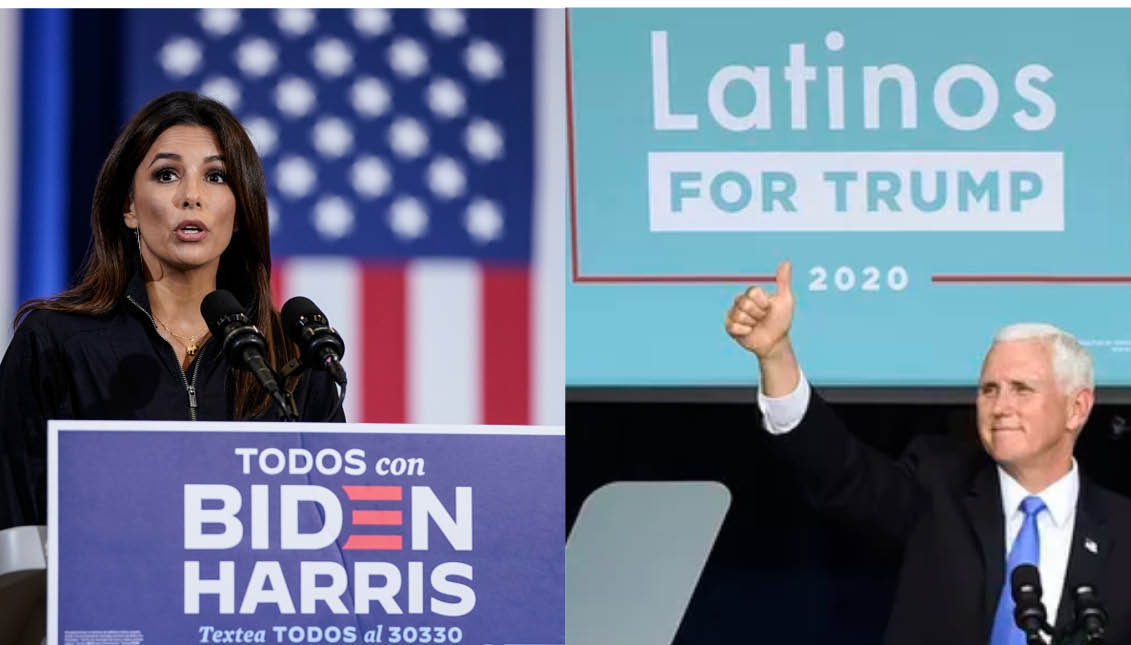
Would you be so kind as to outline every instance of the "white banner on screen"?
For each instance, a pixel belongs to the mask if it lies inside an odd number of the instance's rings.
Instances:
[[[1063,152],[1037,152],[871,151],[865,152],[656,152],[648,153],[651,231],[1063,231],[1064,225]]]

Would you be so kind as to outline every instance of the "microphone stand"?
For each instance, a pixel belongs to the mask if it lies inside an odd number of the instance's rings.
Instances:
[[[285,386],[285,380],[294,373],[304,368],[304,364],[300,356],[292,359],[286,364],[282,368],[278,374],[278,383],[283,384],[282,389],[288,399],[297,421],[297,410],[294,403],[293,395]],[[343,377],[340,382],[334,379],[339,389],[339,396],[328,416],[327,421],[333,418],[341,408],[344,401],[346,390],[346,384],[343,371]]]
[[[1043,645],[1044,642],[1040,635],[1040,631],[1049,635],[1051,641],[1051,645],[1057,645],[1056,635],[1053,628],[1046,620],[1042,619],[1039,629],[1025,632],[1026,642],[1035,645]]]
[[[1100,645],[1105,642],[1103,633],[1091,633],[1080,627],[1078,627],[1073,631],[1062,633],[1059,638],[1054,637],[1050,645]]]
[[[1086,625],[1077,622],[1073,624],[1071,629],[1067,629],[1060,633],[1052,636],[1051,645],[1102,645],[1105,641],[1105,637],[1104,630],[1102,626],[1098,629],[1088,629]]]
[[[283,397],[283,402],[280,406],[280,402],[276,400],[280,421],[298,422],[299,418],[296,403],[292,392],[288,391],[285,386],[280,385]]]
[[[1090,645],[1103,643],[1103,637],[1093,637],[1078,629],[1077,631],[1063,633],[1059,639],[1055,638],[1052,640],[1051,645]]]
[[[287,422],[297,422],[299,419],[296,405],[293,394],[282,385],[282,381],[278,378],[278,374],[271,370],[275,377],[276,381],[279,385],[274,391],[269,392],[271,398],[275,405],[279,420]]]
[[[292,373],[286,370],[295,361],[291,361],[280,371],[271,370],[278,387],[280,396],[272,396],[272,400],[276,402],[276,407],[280,421],[293,422],[299,421],[299,416],[295,399],[293,394],[286,386],[286,378]]]

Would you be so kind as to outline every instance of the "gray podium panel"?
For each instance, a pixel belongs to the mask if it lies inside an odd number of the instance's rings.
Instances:
[[[591,493],[583,504],[566,545],[566,644],[571,645],[668,645],[672,642],[731,502],[730,491],[719,482],[613,482]]]
[[[38,645],[44,641],[46,618],[45,606],[46,596],[46,526],[19,526],[0,531],[0,645]]]

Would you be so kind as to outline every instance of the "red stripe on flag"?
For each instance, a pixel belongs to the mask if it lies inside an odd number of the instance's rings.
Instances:
[[[350,485],[343,485],[342,487],[349,499],[356,501],[398,501],[402,500],[402,486],[372,486]]]
[[[403,547],[403,540],[402,536],[384,535],[350,535],[342,549],[351,550],[401,550]]]
[[[279,310],[285,301],[286,292],[285,275],[283,268],[284,263],[274,259],[272,265],[270,278],[271,284],[271,293],[274,307]]]
[[[388,510],[352,510],[352,524],[357,525],[399,525],[403,524],[402,511],[396,510],[392,511]]]
[[[528,269],[518,267],[484,267],[482,275],[482,340],[483,354],[481,362],[483,408],[483,422],[489,424],[528,424],[530,417],[530,278]]]
[[[362,269],[361,335],[364,339],[361,362],[363,373],[364,392],[354,394],[362,398],[361,419],[350,421],[402,423],[407,420],[407,397],[408,367],[406,361],[407,332],[406,327],[406,284],[404,267],[384,264],[367,264]]]

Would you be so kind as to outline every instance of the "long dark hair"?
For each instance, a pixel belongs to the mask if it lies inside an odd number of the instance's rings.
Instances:
[[[230,290],[242,303],[253,303],[252,322],[262,330],[269,349],[269,361],[277,368],[298,352],[285,338],[279,314],[272,302],[270,286],[271,265],[265,180],[260,160],[246,132],[228,108],[218,102],[187,91],[175,91],[157,97],[142,108],[124,127],[103,163],[94,192],[91,223],[92,235],[77,284],[54,297],[28,300],[17,311],[16,324],[31,310],[40,309],[95,315],[107,314],[121,303],[133,271],[141,267],[133,231],[124,225],[123,214],[131,192],[134,174],[155,140],[167,129],[176,125],[196,125],[210,129],[218,140],[225,163],[228,180],[236,202],[236,229],[228,246],[221,256],[217,276],[217,288]],[[254,418],[264,413],[271,402],[249,373],[241,371],[236,379],[233,416],[238,419]]]

